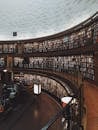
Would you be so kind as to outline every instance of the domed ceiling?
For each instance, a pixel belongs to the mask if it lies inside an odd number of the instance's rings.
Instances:
[[[36,38],[50,35],[58,33],[70,28],[76,25],[85,20],[91,16],[97,11],[98,7],[98,0],[0,0],[0,40],[8,40],[23,39]],[[17,36],[15,37],[12,36],[13,32],[17,32]]]

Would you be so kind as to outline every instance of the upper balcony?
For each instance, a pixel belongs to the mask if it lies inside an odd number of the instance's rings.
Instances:
[[[51,53],[52,51],[52,55],[66,55],[73,53],[80,53],[80,51],[84,51],[83,53],[96,50],[97,49],[98,51],[98,45],[97,47],[98,39],[98,12],[91,17],[85,21],[78,25],[70,29],[58,34],[46,37],[36,39],[12,41],[0,41],[0,53],[3,54],[18,54],[35,55],[39,55],[37,56],[44,55],[50,55],[51,57]],[[58,51],[58,54],[57,53]]]

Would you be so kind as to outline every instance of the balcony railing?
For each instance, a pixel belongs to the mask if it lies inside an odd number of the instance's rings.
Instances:
[[[82,107],[80,102],[77,102],[80,104],[74,103],[72,103],[73,97],[72,100],[61,110],[49,120],[45,126],[42,126],[44,127],[40,130],[51,130],[51,128],[53,128],[55,124],[56,121],[57,123],[57,120],[61,120],[62,126],[61,130],[84,130],[84,127],[82,123],[82,117],[80,113],[81,113],[80,110],[83,110],[79,108]]]
[[[14,57],[13,66],[14,68],[21,69],[34,69],[49,70],[54,72],[58,72],[67,73],[74,75],[76,78],[79,73],[85,78],[89,78],[88,79],[94,80],[95,76],[94,78],[94,61],[93,54],[89,55],[84,55],[74,56],[56,57],[35,57],[25,58],[25,61],[24,58],[20,57]],[[28,61],[30,63],[25,63]]]

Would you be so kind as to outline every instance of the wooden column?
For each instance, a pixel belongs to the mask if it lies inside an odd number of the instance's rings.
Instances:
[[[13,64],[13,60],[12,56],[9,56],[8,54],[7,59],[7,68],[8,70],[12,70]]]

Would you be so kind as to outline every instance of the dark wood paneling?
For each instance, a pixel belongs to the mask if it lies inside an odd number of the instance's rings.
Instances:
[[[94,58],[95,70],[95,82],[97,86],[98,84],[98,51],[94,53]]]

